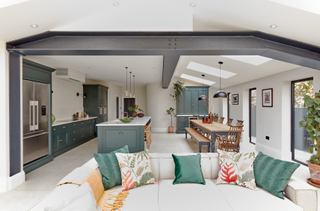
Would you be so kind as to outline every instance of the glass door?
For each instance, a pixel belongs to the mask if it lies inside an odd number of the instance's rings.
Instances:
[[[250,143],[255,144],[256,142],[256,117],[257,97],[257,93],[256,88],[251,88],[253,89],[249,89],[249,139]]]
[[[292,93],[292,101],[291,105],[292,117],[292,123],[291,128],[292,134],[291,143],[292,159],[301,163],[306,164],[306,160],[308,160],[311,154],[308,149],[309,149],[312,143],[311,138],[308,132],[305,128],[300,128],[298,124],[301,120],[305,119],[308,110],[304,106],[304,95],[313,96],[313,78],[307,78],[309,79],[304,79],[296,81],[292,81],[292,87],[291,85]]]

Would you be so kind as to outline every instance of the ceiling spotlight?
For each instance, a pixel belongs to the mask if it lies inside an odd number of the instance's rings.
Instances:
[[[270,24],[270,28],[277,28],[277,25],[276,24],[272,24],[271,26]]]
[[[194,3],[190,3],[191,8],[192,7],[195,7],[197,5]]]
[[[30,27],[35,28],[39,27],[38,26],[37,24],[31,24]]]
[[[118,6],[120,4],[117,2],[113,2],[113,6]]]

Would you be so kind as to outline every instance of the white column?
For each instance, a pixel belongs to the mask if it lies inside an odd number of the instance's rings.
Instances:
[[[8,54],[6,50],[6,42],[0,42],[0,95],[1,99],[0,108],[0,147],[0,192],[5,192],[10,189],[9,184],[10,172],[9,167],[10,163],[9,156],[9,98],[9,81],[8,58]]]

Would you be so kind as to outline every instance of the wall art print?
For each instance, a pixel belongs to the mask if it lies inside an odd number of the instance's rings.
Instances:
[[[262,92],[262,106],[265,107],[273,107],[273,89],[271,88],[267,88],[269,89],[263,89]]]
[[[232,105],[239,105],[239,94],[232,94]]]

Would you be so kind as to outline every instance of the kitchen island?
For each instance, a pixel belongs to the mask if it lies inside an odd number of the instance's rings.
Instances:
[[[101,123],[96,125],[97,126],[98,146],[98,153],[108,153],[118,149],[128,144],[130,154],[131,153],[138,152],[144,150],[144,126],[150,123],[151,117],[146,116],[141,118],[137,117],[130,123],[124,123],[119,120],[113,120]]]

